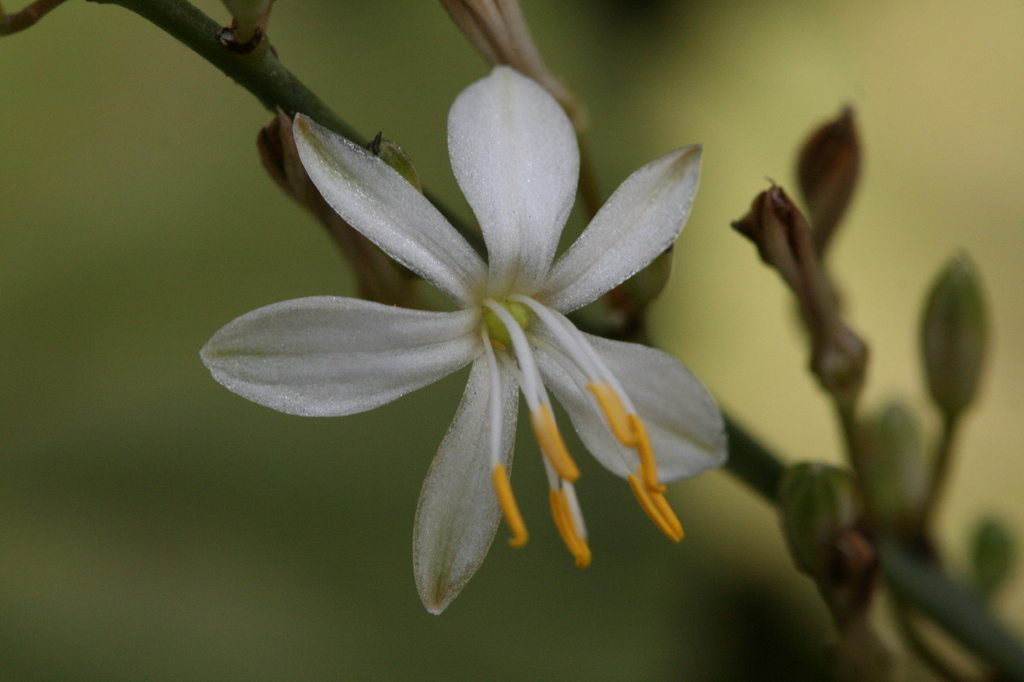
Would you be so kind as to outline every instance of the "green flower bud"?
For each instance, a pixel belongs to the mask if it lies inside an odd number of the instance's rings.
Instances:
[[[874,521],[882,528],[912,530],[927,494],[928,474],[918,424],[913,414],[902,403],[894,402],[881,412],[872,425],[872,441],[864,459],[863,480],[865,502]]]
[[[387,139],[381,138],[383,134],[379,133],[368,146],[369,150],[390,166],[418,190],[422,193],[422,188],[419,177],[410,157],[401,147]]]
[[[985,357],[988,334],[985,305],[978,274],[968,256],[962,253],[954,257],[940,274],[932,288],[925,307],[921,331],[922,353],[927,381],[932,398],[948,419],[954,418],[974,400]]]
[[[1013,566],[1015,553],[1013,539],[1006,527],[995,518],[986,518],[980,522],[974,533],[972,552],[974,579],[977,589],[986,597],[992,596],[1005,581]]]
[[[781,481],[778,495],[783,524],[791,553],[798,568],[819,579],[827,578],[831,566],[836,539],[857,522],[861,511],[854,478],[849,472],[823,463],[799,463],[788,468]]]

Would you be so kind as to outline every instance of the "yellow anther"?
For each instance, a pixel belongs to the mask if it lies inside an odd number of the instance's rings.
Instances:
[[[651,498],[661,514],[662,519],[666,521],[671,528],[672,532],[672,539],[678,542],[682,540],[685,534],[681,523],[665,497],[663,493],[650,493]]]
[[[660,492],[652,492],[647,489],[634,474],[630,474],[627,478],[638,501],[643,509],[659,529],[676,543],[683,539],[683,530],[680,522]]]
[[[550,464],[561,478],[574,483],[579,477],[579,470],[570,455],[558,430],[551,412],[550,405],[542,403],[537,411],[531,413],[531,423],[540,448]]]
[[[619,396],[607,382],[586,384],[586,388],[593,394],[606,418],[613,434],[623,446],[631,448],[636,447],[634,432],[625,409]]]
[[[627,418],[635,439],[635,445],[640,461],[640,469],[645,486],[652,495],[663,493],[667,488],[657,482],[657,465],[652,447],[644,424],[637,415],[630,413]]]
[[[590,566],[592,555],[586,540],[579,534],[574,517],[571,510],[568,499],[564,490],[550,489],[549,498],[553,517],[560,535],[567,547],[574,556],[576,567],[582,569]]]
[[[528,536],[527,530],[515,500],[504,465],[500,463],[493,468],[492,482],[505,520],[513,536],[508,543],[515,548],[520,548],[527,542]]]

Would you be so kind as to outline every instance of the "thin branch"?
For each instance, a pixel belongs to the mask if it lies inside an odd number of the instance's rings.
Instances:
[[[291,118],[297,113],[304,113],[318,123],[360,145],[365,145],[368,141],[334,112],[279,61],[268,40],[264,40],[256,49],[247,54],[238,54],[227,49],[216,37],[222,26],[185,0],[89,0],[101,4],[116,4],[138,14],[180,41],[251,93],[271,112],[282,111]],[[477,250],[482,250],[483,244],[479,231],[458,218],[430,193],[425,191],[427,197]]]
[[[8,14],[0,7],[0,36],[8,35],[16,33],[32,26],[44,16],[66,0],[37,0],[20,11]]]
[[[940,625],[957,640],[1004,674],[1008,679],[1024,682],[1024,647],[999,624],[992,617],[981,600],[967,589],[951,580],[935,566],[916,557],[911,551],[892,541],[881,542],[879,552],[883,561],[883,573],[886,580],[898,595],[908,600]]]
[[[725,468],[773,504],[775,503],[779,482],[785,469],[783,462],[755,439],[733,419],[726,413],[726,427],[729,443],[729,456]]]
[[[932,473],[927,496],[925,500],[921,514],[922,524],[927,527],[931,524],[939,500],[945,487],[949,472],[952,455],[960,421],[959,413],[954,415],[946,415],[943,420],[943,429],[932,464]]]

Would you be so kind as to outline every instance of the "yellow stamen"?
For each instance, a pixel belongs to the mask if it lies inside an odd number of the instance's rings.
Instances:
[[[659,484],[657,478],[657,465],[652,447],[644,424],[637,415],[631,413],[626,415],[635,439],[635,446],[640,459],[640,470],[646,487],[651,494],[659,494],[665,491],[666,487]]]
[[[509,544],[515,548],[520,548],[527,542],[528,536],[527,530],[517,505],[503,464],[497,464],[493,470],[492,481],[505,521],[513,535],[509,540]]]
[[[681,524],[660,492],[652,492],[647,489],[634,474],[630,474],[627,478],[638,501],[643,509],[659,529],[675,542],[679,542],[683,537],[683,530]]]
[[[592,556],[587,541],[580,536],[567,498],[564,490],[550,489],[549,498],[553,517],[560,535],[569,550],[574,555],[577,568],[584,569],[590,565]]]
[[[677,543],[683,539],[685,534],[681,523],[665,497],[663,493],[651,493],[650,495],[655,505],[661,513],[661,517],[669,524],[673,532],[673,538]]]
[[[611,431],[623,446],[631,448],[636,447],[636,442],[633,430],[624,407],[619,396],[607,382],[599,383],[589,383],[585,386],[595,397],[609,424]]]
[[[559,432],[548,404],[542,403],[537,411],[531,413],[531,423],[540,448],[550,464],[561,478],[574,483],[579,477],[579,470],[571,457]]]

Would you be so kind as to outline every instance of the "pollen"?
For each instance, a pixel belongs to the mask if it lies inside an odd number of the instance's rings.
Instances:
[[[550,406],[546,403],[541,403],[537,410],[531,412],[531,422],[535,436],[542,452],[551,466],[561,478],[574,483],[580,475],[577,465],[571,457],[554,420]]]
[[[520,548],[525,545],[528,539],[528,533],[513,494],[504,464],[499,463],[494,467],[492,477],[493,484],[504,519],[513,535],[509,540],[509,544],[515,548]]]
[[[507,347],[512,345],[511,335],[501,318],[490,308],[484,307],[482,313],[482,322],[485,326],[491,339]],[[514,301],[494,301],[509,312],[512,317],[519,326],[524,328],[529,324],[531,317],[530,309],[524,304]]]
[[[590,565],[592,557],[588,544],[579,531],[566,494],[564,489],[550,489],[549,498],[553,517],[560,535],[563,541],[574,557],[577,568],[584,569]]]

